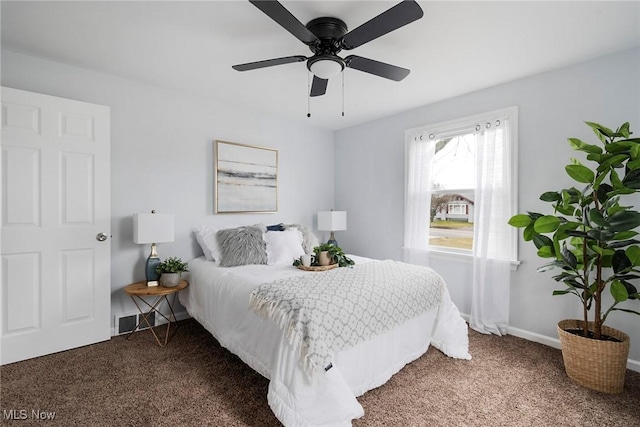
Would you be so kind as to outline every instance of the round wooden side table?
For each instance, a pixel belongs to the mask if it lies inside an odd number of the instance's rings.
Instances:
[[[131,297],[133,301],[140,313],[142,318],[126,338],[128,339],[145,323],[148,328],[152,333],[159,346],[164,347],[175,334],[179,326],[177,323],[173,308],[175,303],[178,292],[186,288],[189,283],[185,280],[181,280],[177,286],[173,287],[154,286],[148,287],[145,281],[133,283],[124,287],[124,292]],[[167,321],[166,331],[164,337],[164,341],[161,341],[148,319],[151,313],[156,313]],[[163,300],[167,302],[170,312],[168,317],[158,310]],[[150,304],[145,298],[156,298]],[[172,334],[169,335],[172,323],[175,326]],[[150,310],[147,312],[143,311],[147,306]],[[172,301],[169,300],[169,295],[173,295]],[[145,304],[141,306],[140,302]]]

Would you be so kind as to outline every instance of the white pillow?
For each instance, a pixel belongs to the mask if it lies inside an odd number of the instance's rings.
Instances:
[[[221,258],[220,251],[217,240],[216,235],[219,229],[212,227],[207,226],[203,226],[193,232],[195,232],[196,239],[199,244],[200,245],[205,257],[209,261],[213,261],[217,264],[219,264]]]
[[[294,260],[305,254],[302,246],[303,236],[301,232],[293,227],[285,231],[270,231],[265,233],[264,238],[266,243],[267,261],[267,265],[292,265]]]

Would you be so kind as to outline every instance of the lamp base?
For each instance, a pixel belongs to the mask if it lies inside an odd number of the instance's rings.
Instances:
[[[334,231],[331,231],[330,237],[328,241],[327,240],[327,244],[333,245],[337,247],[338,247],[338,243],[336,239],[335,238]]]
[[[157,254],[156,249],[156,245],[152,243],[151,253],[147,259],[145,265],[145,275],[147,283],[147,286],[158,286],[159,273],[156,270],[156,268],[161,261]]]

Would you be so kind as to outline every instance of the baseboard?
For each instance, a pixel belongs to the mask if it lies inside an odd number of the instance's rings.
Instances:
[[[543,335],[518,328],[508,326],[507,333],[514,336],[549,346],[553,348],[561,349],[561,345],[559,339]],[[627,368],[636,372],[640,372],[640,361],[628,359],[627,364]],[[464,320],[468,323],[471,315],[460,313]]]
[[[559,339],[546,336],[536,333],[517,328],[512,327],[508,327],[508,334],[535,342],[550,346],[554,348],[561,349],[561,345]],[[640,372],[640,362],[632,359],[627,359],[627,368],[633,371]]]

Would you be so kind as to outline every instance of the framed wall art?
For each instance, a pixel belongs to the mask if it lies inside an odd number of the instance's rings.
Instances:
[[[270,213],[277,212],[278,186],[278,151],[274,149],[221,141],[215,141],[215,157],[214,161],[215,173],[215,213]]]

